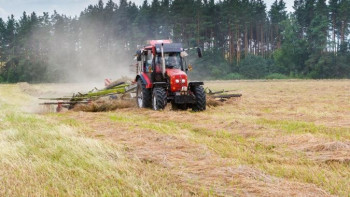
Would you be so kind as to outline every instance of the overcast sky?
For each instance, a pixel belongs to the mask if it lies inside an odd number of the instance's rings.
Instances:
[[[0,0],[0,18],[6,19],[9,15],[14,14],[16,18],[19,18],[25,10],[28,14],[34,11],[41,16],[43,12],[47,12],[52,13],[54,9],[59,13],[68,15],[69,16],[79,16],[80,12],[84,10],[88,5],[92,4],[96,4],[99,0]],[[288,11],[293,11],[292,7],[294,0],[285,0],[287,7]],[[268,11],[271,5],[275,0],[265,0],[267,6]],[[144,1],[142,0],[130,0],[139,5]],[[119,2],[119,0],[115,0],[114,2]],[[149,3],[153,0],[148,0]],[[104,0],[105,3],[108,0]]]

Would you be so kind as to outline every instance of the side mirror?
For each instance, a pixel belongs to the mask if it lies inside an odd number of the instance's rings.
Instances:
[[[183,50],[180,54],[181,57],[184,58],[188,56],[188,53],[184,51]]]
[[[136,53],[137,57],[137,61],[142,61],[141,55],[142,55],[141,49],[140,51],[139,49]]]
[[[201,58],[202,58],[202,52],[201,48],[198,47],[197,49],[198,57]]]

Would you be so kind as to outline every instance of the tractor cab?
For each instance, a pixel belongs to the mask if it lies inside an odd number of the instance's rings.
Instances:
[[[151,45],[143,48],[137,52],[137,58],[141,65],[139,65],[137,70],[139,74],[143,72],[150,73],[154,72],[157,73],[165,73],[165,69],[180,69],[183,71],[187,71],[187,66],[184,59],[187,54],[184,50],[181,43],[170,43],[172,42],[167,40],[163,41],[150,41]],[[157,44],[157,42],[162,42],[162,44]],[[163,62],[164,64],[164,71],[163,68]],[[164,62],[162,61],[164,57]]]
[[[164,56],[166,69],[179,69],[183,70],[183,65],[182,56],[181,58],[180,53],[172,52],[168,53],[164,53]],[[157,54],[155,63],[160,66],[162,63],[162,58],[161,54]]]
[[[195,111],[201,111],[205,110],[205,99],[203,99],[203,94],[205,98],[204,90],[202,86],[204,82],[188,82],[187,75],[188,67],[185,59],[187,54],[183,48],[181,43],[173,43],[168,40],[158,40],[154,41],[150,41],[150,46],[145,47],[137,52],[137,75],[136,80],[138,83],[138,89],[137,94],[139,107],[153,107],[154,110],[164,109],[167,103],[171,101],[173,108],[186,109],[190,107]],[[197,92],[201,92],[200,95],[195,95]]]

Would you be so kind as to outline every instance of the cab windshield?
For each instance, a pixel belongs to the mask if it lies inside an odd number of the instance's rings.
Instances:
[[[166,68],[172,68],[181,69],[182,62],[181,59],[180,53],[164,53],[164,56]],[[161,65],[162,63],[162,61],[161,54],[157,54],[157,56],[156,63]]]

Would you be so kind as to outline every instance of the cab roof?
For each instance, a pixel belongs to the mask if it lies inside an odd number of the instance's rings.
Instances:
[[[175,52],[182,52],[183,50],[182,44],[180,43],[173,43],[169,44],[165,44],[164,43],[163,48],[164,53]],[[156,51],[157,53],[161,53],[161,47],[162,45],[160,44],[156,44],[155,47],[156,47]]]
[[[171,44],[172,42],[172,40],[150,40],[149,43],[151,46],[155,46],[157,44],[163,44],[161,43],[166,44]]]
[[[172,43],[172,41],[170,40],[150,40],[149,43],[150,45],[145,47],[144,49],[147,50],[151,50],[155,48],[155,52],[158,53],[162,52],[161,51],[161,47],[163,43],[163,49],[165,53],[174,52],[182,52],[183,50],[182,44],[180,43]]]

